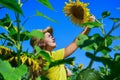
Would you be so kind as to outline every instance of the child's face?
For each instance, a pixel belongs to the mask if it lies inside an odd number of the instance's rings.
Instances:
[[[45,33],[45,38],[44,38],[46,45],[54,48],[56,47],[56,43],[54,37],[48,32]]]

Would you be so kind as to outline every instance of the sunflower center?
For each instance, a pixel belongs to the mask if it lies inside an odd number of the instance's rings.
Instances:
[[[71,11],[74,17],[79,18],[77,19],[83,20],[84,18],[84,11],[82,7],[80,6],[72,6]]]

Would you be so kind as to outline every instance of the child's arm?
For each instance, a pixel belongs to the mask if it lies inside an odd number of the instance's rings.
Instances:
[[[78,47],[76,43],[78,39],[77,37],[74,41],[65,48],[65,53],[64,57],[67,57],[73,53]],[[79,34],[83,34],[88,35],[88,34],[90,30],[91,29],[87,27],[82,31],[83,32]],[[93,22],[95,19],[94,15],[93,17],[92,15],[90,18],[90,22],[91,20]]]

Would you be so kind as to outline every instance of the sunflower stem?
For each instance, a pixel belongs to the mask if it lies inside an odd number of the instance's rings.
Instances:
[[[17,51],[18,53],[17,52],[18,62],[18,67],[20,64],[20,55],[21,51],[20,38],[20,17],[19,13],[16,13],[16,19],[18,32],[17,37],[17,41],[16,45],[17,47]],[[20,5],[20,3],[21,5],[20,0],[18,0],[18,4]]]
[[[101,42],[98,47],[94,52],[93,57],[90,62],[87,68],[91,68],[93,64],[94,60],[95,55],[96,57],[97,52],[99,52],[99,50],[102,46],[104,42],[105,42],[107,37],[116,29],[120,26],[120,21],[116,26],[114,22],[112,28],[104,37],[102,42],[101,40]]]
[[[103,35],[106,36],[105,30],[104,29],[104,25],[103,22],[104,22],[102,17],[101,23],[103,24],[101,27],[100,25],[100,29],[101,29]]]

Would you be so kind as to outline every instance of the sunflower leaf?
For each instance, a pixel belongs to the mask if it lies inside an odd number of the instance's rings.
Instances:
[[[33,30],[32,32],[28,33],[29,37],[33,37],[33,36],[37,38],[44,39],[44,34],[38,30]]]
[[[21,9],[20,5],[15,1],[17,0],[0,0],[0,4],[3,6],[12,10],[23,15],[22,9]]]
[[[118,53],[117,52],[114,56],[114,61],[120,61],[120,54]]]
[[[27,71],[27,67],[24,65],[20,65],[20,66],[16,68],[12,68],[12,67],[9,63],[8,61],[4,61],[0,60],[0,68],[1,66],[0,71],[1,75],[2,74],[5,79],[6,80],[20,80],[21,79],[21,75],[22,77]],[[11,74],[8,73],[13,73]]]
[[[116,22],[120,21],[120,18],[108,18],[110,19],[114,22]]]
[[[83,42],[84,44],[85,40],[88,40],[88,37],[86,35],[80,34],[78,37],[78,39],[77,44],[80,48],[82,44],[83,46]]]
[[[15,40],[9,36],[3,33],[1,33],[0,36],[0,38],[2,38],[6,40],[8,40],[13,43],[15,44]]]
[[[107,36],[112,40],[120,40],[120,36]]]
[[[68,63],[66,64],[71,64],[73,60],[74,62],[75,58],[76,57],[72,57],[70,58],[58,60],[51,62],[50,67],[57,66],[58,65]]]
[[[120,50],[120,45],[117,45],[113,47],[113,50]]]
[[[81,70],[77,75],[76,80],[100,80],[100,76],[99,72],[95,70],[90,68],[88,68]]]
[[[53,22],[57,23],[57,21],[49,17],[38,11],[36,11],[36,15],[39,16],[43,17],[44,18]]]
[[[86,26],[90,28],[92,28],[102,26],[102,24],[97,22],[87,22],[82,24],[79,26],[83,26],[86,27]]]
[[[22,77],[26,72],[27,74],[27,69],[26,65],[20,65],[20,66],[16,68],[13,72],[15,75],[16,73],[17,79],[21,79],[21,75]]]
[[[25,32],[21,32],[20,35],[20,41],[22,41],[27,40],[31,38],[30,33],[29,31],[23,31]],[[10,37],[11,37],[15,40],[17,40],[17,36],[18,34],[14,32],[12,32],[10,33]],[[41,38],[41,37],[40,36],[40,38]]]
[[[0,19],[0,27],[2,27],[7,30],[8,30],[9,27],[11,27],[11,22],[10,18],[8,14],[6,14],[6,16],[4,18]]]
[[[106,47],[103,48],[99,51],[102,52],[103,55],[107,55],[111,50],[110,48]]]
[[[36,0],[45,6],[52,10],[54,10],[54,9],[51,4],[50,4],[48,0]]]
[[[107,47],[111,45],[112,43],[112,39],[109,37],[108,36],[105,40],[105,46]]]
[[[46,52],[37,46],[35,46],[36,54],[37,54],[44,58],[49,62],[51,62],[51,58],[49,54],[49,53]]]
[[[109,11],[106,11],[102,12],[102,17],[105,18],[109,16],[110,16],[110,12]]]

